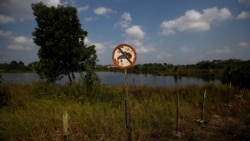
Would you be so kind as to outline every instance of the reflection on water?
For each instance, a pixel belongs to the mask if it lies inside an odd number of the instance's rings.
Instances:
[[[216,83],[220,83],[220,81],[215,79],[216,80],[207,80],[201,79],[194,77],[184,77],[164,76],[149,75],[139,74],[128,74],[128,80],[130,85],[140,86],[145,85],[151,86],[156,87],[154,86],[169,87],[181,86],[194,85],[203,85],[210,82]],[[37,73],[2,73],[3,81],[3,83],[19,83],[17,84],[31,83],[35,81],[39,81],[40,79]],[[124,85],[125,81],[125,75],[124,73],[112,72],[97,72],[97,73],[101,80],[103,84],[116,86],[117,85]],[[64,77],[59,81],[56,82],[59,84],[65,84],[69,82],[68,78]],[[76,80],[80,80],[80,75],[76,72]]]

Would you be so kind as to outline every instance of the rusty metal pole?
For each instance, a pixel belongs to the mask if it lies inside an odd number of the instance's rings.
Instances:
[[[129,106],[129,102],[128,87],[128,80],[127,73],[127,69],[125,69],[125,86],[126,90],[125,103],[125,117],[126,123],[127,137],[128,141],[131,141],[131,134],[130,119],[130,115]]]

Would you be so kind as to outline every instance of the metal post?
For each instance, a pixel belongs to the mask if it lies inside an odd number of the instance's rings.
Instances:
[[[128,89],[128,82],[127,73],[127,69],[125,69],[125,84],[126,90],[125,105],[125,116],[126,122],[127,136],[128,141],[131,141],[131,132],[130,121],[130,117],[129,104]]]
[[[206,93],[206,89],[205,89],[202,100],[202,106],[201,117],[201,121],[205,120],[204,119],[204,111],[205,101]]]
[[[226,103],[227,101],[227,106],[229,103],[230,94],[231,88],[231,82],[230,82],[228,90],[227,99]]]
[[[179,93],[177,93],[177,97],[176,106],[176,133],[180,132],[179,131]]]

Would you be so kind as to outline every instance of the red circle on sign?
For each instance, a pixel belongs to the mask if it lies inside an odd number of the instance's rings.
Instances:
[[[121,69],[125,69],[131,67],[135,64],[137,58],[136,53],[136,52],[133,47],[127,44],[122,44],[118,45],[118,46],[114,48],[112,55],[112,59],[116,67],[120,68]]]

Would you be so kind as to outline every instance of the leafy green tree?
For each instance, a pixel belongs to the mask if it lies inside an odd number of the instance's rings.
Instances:
[[[45,79],[49,82],[53,82],[59,79],[64,75],[68,75],[69,80],[71,81],[75,78],[74,73],[75,72],[85,71],[87,65],[94,69],[97,59],[95,46],[88,46],[84,44],[84,40],[87,35],[87,31],[81,30],[81,25],[79,20],[77,16],[77,9],[73,7],[67,7],[61,6],[53,7],[48,7],[40,2],[41,3],[32,4],[33,13],[36,18],[37,26],[32,34],[34,42],[40,47],[38,53],[39,61],[36,65],[36,69],[41,78]]]

